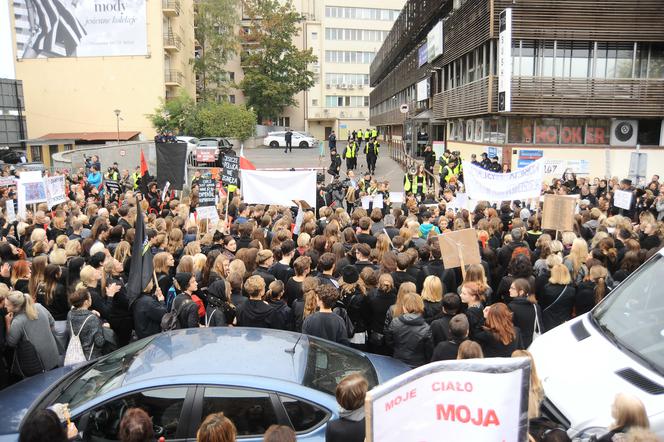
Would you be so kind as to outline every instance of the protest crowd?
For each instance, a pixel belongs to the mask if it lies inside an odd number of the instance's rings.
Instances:
[[[664,187],[657,176],[639,189],[628,180],[577,177],[572,171],[542,186],[542,194],[580,195],[572,230],[558,233],[541,229],[541,209],[536,201],[479,202],[472,210],[460,209],[454,198],[464,188],[457,158],[446,161],[441,198],[426,187],[425,171],[431,161],[405,179],[403,202],[390,203],[389,183],[378,183],[370,173],[356,180],[351,166],[346,178],[317,186],[317,208],[246,205],[236,189],[226,211],[223,196],[218,204],[219,220],[215,226],[196,218],[199,192],[195,181],[189,194],[164,193],[144,174],[113,169],[121,186],[119,193],[105,189],[98,158],[90,161],[86,170],[66,175],[66,201],[51,208],[43,202],[27,208],[25,218],[10,220],[4,209],[0,250],[0,312],[5,324],[0,329],[0,385],[6,386],[32,374],[50,370],[63,364],[64,349],[52,334],[55,321],[67,321],[67,326],[78,338],[85,359],[94,359],[136,340],[167,330],[203,327],[260,327],[301,332],[373,353],[391,356],[414,368],[438,360],[530,356],[526,349],[541,334],[591,309],[660,248],[664,235]],[[327,441],[364,441],[364,379],[353,374],[338,384],[337,398],[344,412],[340,421],[328,423]],[[628,395],[619,395],[612,405],[615,422],[599,440],[635,440],[648,431],[648,419],[642,403]],[[474,227],[482,263],[459,268],[445,268],[438,235]],[[568,441],[565,432],[539,416],[544,393],[533,364],[528,413],[531,441]],[[132,256],[132,246],[143,224],[155,275],[134,295],[128,289],[132,265],[139,257]],[[42,431],[52,431],[52,440],[74,439],[76,430],[59,428],[51,410],[36,412],[23,440],[44,440]],[[154,440],[149,416],[140,409],[127,410],[120,428],[122,440]],[[208,416],[200,427],[198,441],[235,441],[235,425],[222,414]],[[279,441],[296,440],[291,428],[276,427],[268,429],[264,440]],[[615,207],[612,195],[618,189],[633,193],[632,204],[628,209]],[[362,208],[362,196],[374,193],[383,195],[383,208]],[[16,198],[15,188],[3,186],[0,208]],[[32,343],[33,353],[19,350],[24,339]],[[484,158],[486,169],[493,170],[490,159]],[[367,144],[376,138],[364,135]]]

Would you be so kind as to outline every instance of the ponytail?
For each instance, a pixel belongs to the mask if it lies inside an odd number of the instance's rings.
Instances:
[[[606,285],[605,278],[603,277],[599,277],[596,282],[596,286],[594,292],[594,298],[595,304],[598,304],[606,295]]]
[[[22,311],[26,316],[30,320],[34,320],[38,318],[38,313],[33,302],[32,298],[29,293],[23,293],[19,291],[13,291],[8,295],[7,300],[15,307]]]

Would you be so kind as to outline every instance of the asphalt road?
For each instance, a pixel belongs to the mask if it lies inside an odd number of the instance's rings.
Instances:
[[[289,153],[284,153],[283,148],[275,149],[263,147],[254,149],[245,149],[244,154],[258,169],[265,168],[300,168],[323,167],[326,171],[330,164],[329,150],[326,149],[325,155],[322,159],[318,148],[311,148],[305,149],[295,148]],[[390,182],[390,190],[399,191],[403,182],[403,172],[399,165],[389,157],[387,147],[383,145],[377,161],[375,178],[380,181],[386,180]],[[356,176],[367,171],[365,154],[360,153],[358,157],[358,166],[355,172]],[[345,162],[342,158],[341,177],[345,177],[346,168]],[[338,152],[342,155],[345,144],[337,143]],[[331,175],[326,173],[326,182],[331,182]]]

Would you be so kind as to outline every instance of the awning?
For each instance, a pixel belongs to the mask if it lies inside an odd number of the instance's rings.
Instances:
[[[434,118],[432,109],[427,109],[419,114],[409,119],[412,120],[424,120],[428,121]]]

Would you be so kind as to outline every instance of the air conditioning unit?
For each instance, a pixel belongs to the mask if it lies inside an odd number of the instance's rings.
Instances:
[[[475,120],[475,126],[474,141],[477,142],[482,142],[484,137],[484,121],[480,119],[476,119],[478,120]]]
[[[363,89],[364,86],[361,84],[356,87],[359,89]]]
[[[346,116],[345,114],[346,113],[342,111],[341,113],[340,111],[340,117],[342,117],[342,118]]]
[[[465,140],[468,141],[473,141],[474,133],[474,121],[469,119],[466,123],[465,134]]]
[[[354,89],[354,85],[350,84],[349,86],[348,84],[348,89],[350,90]]]
[[[612,122],[611,131],[610,144],[613,146],[634,146],[637,144],[638,122],[637,120],[615,120]]]
[[[337,84],[336,87],[337,89],[341,89],[341,86],[343,85]]]

